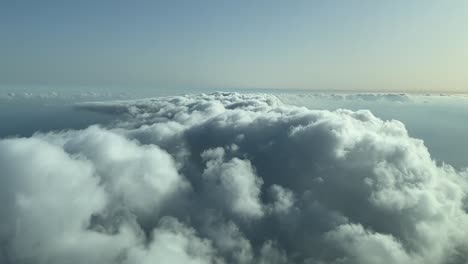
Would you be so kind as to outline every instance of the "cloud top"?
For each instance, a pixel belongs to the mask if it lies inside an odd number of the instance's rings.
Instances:
[[[468,259],[468,172],[455,170],[449,165],[438,166],[432,159],[422,141],[410,137],[401,121],[382,121],[367,111],[318,111],[284,104],[274,96],[261,94],[216,93],[140,100],[80,104],[80,108],[119,115],[119,121],[108,127],[93,126],[83,130],[36,134],[30,138],[5,139],[0,141],[0,189],[2,219],[0,223],[1,261],[7,263],[296,263],[466,263]]]

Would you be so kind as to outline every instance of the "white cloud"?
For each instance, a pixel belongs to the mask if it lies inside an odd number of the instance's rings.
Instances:
[[[100,212],[106,206],[108,196],[99,183],[92,165],[87,161],[71,157],[60,148],[49,144],[39,139],[16,139],[4,140],[0,141],[1,193],[2,203],[1,207],[2,215],[1,228],[2,250],[2,263],[56,263],[92,261],[111,261],[114,254],[131,242],[134,238],[123,231],[119,234],[114,236],[106,236],[86,230],[92,214]]]
[[[141,245],[140,247],[132,248],[123,259],[122,263],[140,263],[145,264],[156,263],[176,263],[199,264],[208,264],[222,261],[215,257],[215,252],[209,240],[199,238],[193,229],[185,226],[175,219],[170,217],[162,218],[158,227],[154,229],[151,236],[152,240],[150,244],[146,246]]]
[[[200,155],[206,160],[206,167],[203,173],[204,187],[206,192],[210,194],[210,199],[222,202],[224,207],[236,215],[248,218],[257,218],[263,215],[262,205],[259,197],[263,180],[256,175],[250,162],[245,160],[234,158],[228,161],[224,161],[224,149],[218,148],[205,151]]]
[[[294,194],[291,190],[283,188],[283,187],[279,185],[273,184],[269,189],[270,195],[271,195],[273,199],[273,203],[269,206],[269,210],[270,210],[274,213],[288,213],[292,208],[293,207],[295,198],[294,199]]]
[[[370,232],[366,230],[360,225],[347,224],[339,226],[335,229],[325,234],[325,238],[335,246],[344,251],[345,256],[340,261],[340,263],[360,263],[364,264],[395,263],[418,263],[422,260],[412,258],[408,256],[401,244],[391,235]]]
[[[0,140],[0,152],[2,215],[0,234],[2,260],[26,263],[63,263],[68,256],[70,263],[285,263],[466,263],[468,259],[468,172],[455,170],[449,165],[438,166],[432,159],[422,141],[410,137],[401,121],[381,121],[368,111],[320,111],[282,104],[275,96],[216,93],[207,95],[173,97],[141,100],[82,104],[81,108],[121,115],[120,121],[106,128],[94,126],[83,130],[38,134],[30,138]]]

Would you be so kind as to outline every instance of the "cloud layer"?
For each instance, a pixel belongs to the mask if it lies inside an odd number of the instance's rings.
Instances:
[[[34,135],[30,138],[4,139],[0,141],[0,192],[2,216],[0,223],[1,263],[315,263],[466,263],[468,259],[468,171],[457,171],[448,165],[438,166],[431,158],[422,141],[409,137],[404,125],[397,121],[382,121],[367,111],[321,111],[286,105],[273,96],[260,94],[215,93],[207,95],[170,97],[144,100],[81,104],[79,108],[119,115],[119,121],[108,127],[93,126],[86,129]]]

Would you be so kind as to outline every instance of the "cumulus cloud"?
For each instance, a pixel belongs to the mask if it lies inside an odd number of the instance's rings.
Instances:
[[[119,116],[117,121],[107,127],[93,126],[86,129],[36,134],[30,138],[4,139],[0,141],[0,192],[2,216],[0,223],[0,257],[2,263],[298,263],[465,263],[468,259],[468,171],[458,171],[446,164],[440,166],[435,163],[421,140],[410,138],[402,122],[381,120],[368,111],[322,111],[286,105],[273,95],[257,94],[215,93],[139,100],[80,104],[79,109],[109,113]]]
[[[222,201],[225,208],[231,211],[234,215],[238,215],[244,217],[260,218],[263,214],[261,202],[259,198],[263,181],[256,175],[250,162],[245,160],[234,158],[226,162],[224,160],[224,148],[218,148],[216,149],[210,149],[202,153],[201,157],[206,160],[206,167],[203,173],[204,185],[206,192],[212,195],[211,199]]]

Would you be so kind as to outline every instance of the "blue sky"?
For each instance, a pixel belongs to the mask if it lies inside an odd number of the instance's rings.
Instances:
[[[446,1],[428,0],[402,1],[340,0],[322,1],[130,1],[91,1],[45,0],[39,1],[3,0],[0,6],[0,84],[81,85],[106,85],[192,88],[201,87],[273,88],[387,91],[455,91],[468,92],[468,49],[468,2],[461,0]]]

